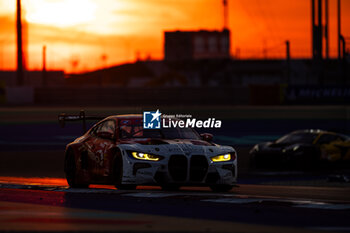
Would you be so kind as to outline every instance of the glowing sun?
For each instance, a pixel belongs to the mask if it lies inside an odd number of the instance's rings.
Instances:
[[[51,1],[43,0],[28,1],[28,0],[24,2],[24,4],[26,13],[25,17],[28,22],[46,25],[51,25],[59,27],[68,27],[91,22],[95,19],[96,15],[96,7],[93,1],[89,0],[49,0]]]

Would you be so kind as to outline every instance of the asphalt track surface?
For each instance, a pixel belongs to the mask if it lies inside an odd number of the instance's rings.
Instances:
[[[156,187],[139,186],[137,190],[118,190],[111,186],[91,185],[89,189],[70,189],[64,179],[54,178],[30,178],[0,177],[0,231],[44,231],[48,230],[71,231],[103,231],[136,232],[145,231],[168,232],[310,232],[318,231],[339,232],[350,232],[350,188],[276,186],[260,185],[246,185],[242,184],[225,193],[214,193],[207,188],[187,187],[175,192],[163,191]]]

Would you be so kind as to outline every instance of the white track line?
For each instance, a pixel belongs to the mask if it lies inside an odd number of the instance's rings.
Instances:
[[[239,199],[241,198],[236,199],[232,199],[223,198],[219,199],[205,199],[200,201],[204,201],[209,202],[222,203],[226,203],[239,204],[243,204],[250,203],[261,202],[265,200],[263,199],[246,198]]]
[[[177,194],[165,193],[159,193],[145,192],[141,192],[139,193],[135,193],[121,194],[124,196],[135,197],[152,198],[159,198],[164,197],[177,196]]]
[[[321,209],[336,210],[346,210],[350,209],[350,205],[348,204],[339,204],[321,203],[314,203],[312,204],[303,204],[295,205],[292,207],[303,208]]]

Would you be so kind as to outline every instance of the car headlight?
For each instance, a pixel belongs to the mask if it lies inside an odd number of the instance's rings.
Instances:
[[[283,153],[289,152],[293,151],[293,152],[299,149],[300,146],[298,145],[293,145],[295,146],[290,146],[282,150]]]
[[[250,153],[258,152],[259,150],[259,146],[257,143],[250,151]]]
[[[161,157],[156,155],[149,154],[140,152],[132,152],[132,156],[137,159],[143,160],[158,161],[162,158]]]
[[[211,161],[216,162],[230,161],[233,156],[232,157],[230,153],[226,153],[228,154],[219,155],[212,157],[211,156]]]

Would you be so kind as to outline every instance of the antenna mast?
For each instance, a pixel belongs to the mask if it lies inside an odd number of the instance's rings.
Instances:
[[[223,29],[226,30],[228,30],[228,0],[223,0],[224,14],[224,20],[223,18],[224,22],[224,25]]]

